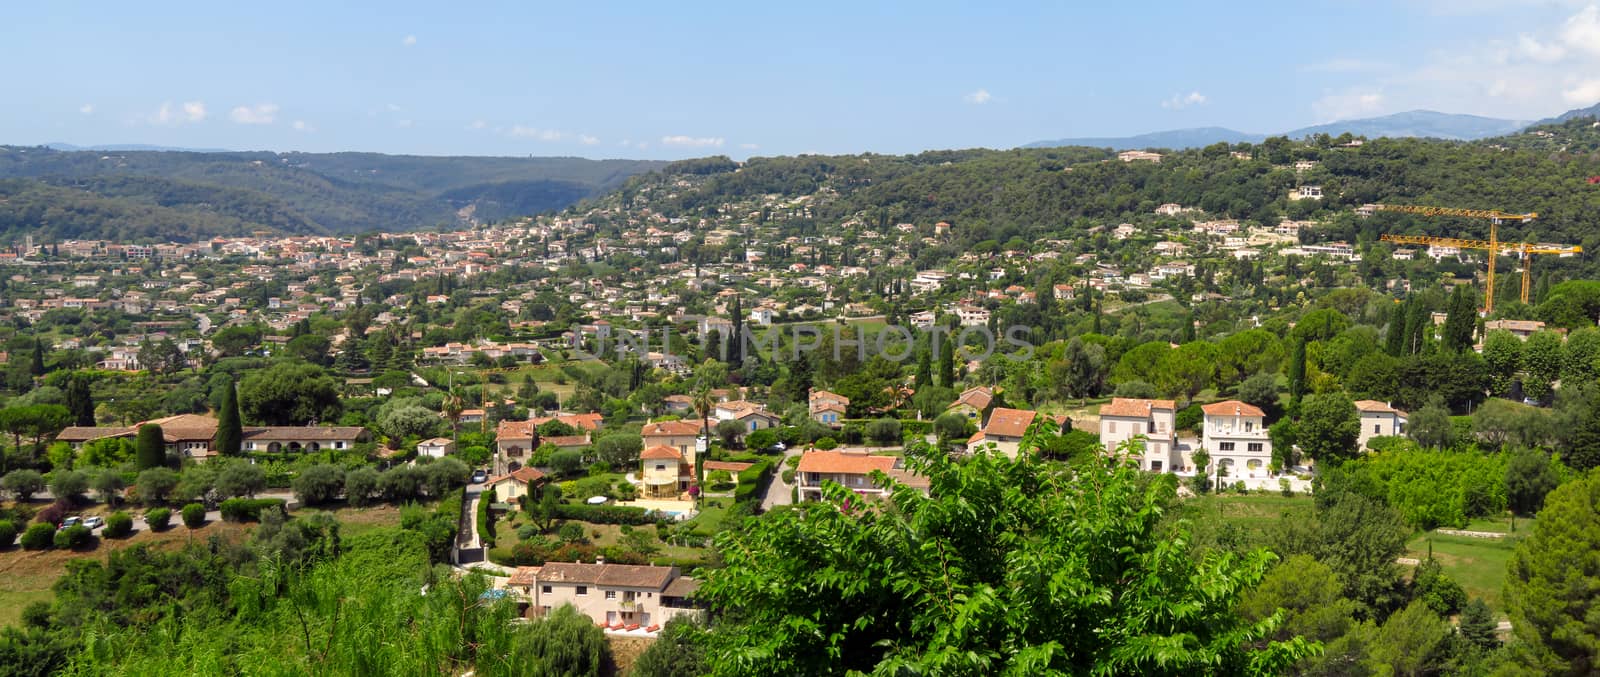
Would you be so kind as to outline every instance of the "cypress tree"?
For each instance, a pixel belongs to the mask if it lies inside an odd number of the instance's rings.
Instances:
[[[73,426],[93,427],[95,423],[94,411],[95,407],[90,389],[89,379],[86,375],[75,373],[67,380],[65,395],[67,407],[74,421]]]
[[[231,378],[223,395],[221,407],[218,413],[218,426],[213,441],[213,449],[223,455],[236,455],[240,453],[242,445],[242,427],[236,392],[236,384]]]
[[[1292,400],[1298,404],[1305,391],[1306,369],[1306,350],[1305,341],[1301,339],[1294,342],[1292,355],[1288,367],[1289,389]]]
[[[742,337],[743,317],[740,297],[736,295],[733,299],[730,313],[732,325],[728,339],[727,361],[731,369],[739,369],[742,365]]]
[[[44,363],[43,348],[43,339],[35,337],[30,366],[30,374],[36,376],[40,376],[44,375],[46,371]]]
[[[1473,329],[1475,324],[1476,314],[1471,298],[1467,294],[1467,285],[1457,285],[1452,293],[1443,330],[1443,343],[1446,350],[1452,352],[1460,352],[1471,348]]]
[[[939,379],[940,385],[954,389],[955,360],[954,355],[956,347],[955,341],[951,340],[937,347],[939,362]]]
[[[918,356],[918,360],[915,375],[915,386],[919,391],[933,385],[933,376],[930,356],[928,351],[921,351]]]
[[[136,449],[136,457],[138,468],[142,470],[165,465],[166,455],[164,436],[161,426],[154,424],[146,424],[139,427],[137,436]]]
[[[1407,304],[1396,302],[1392,308],[1385,338],[1385,349],[1388,354],[1395,357],[1399,357],[1405,355],[1407,315]]]

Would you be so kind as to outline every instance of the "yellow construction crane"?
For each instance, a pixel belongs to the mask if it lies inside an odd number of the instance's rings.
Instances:
[[[1528,257],[1537,254],[1576,255],[1583,250],[1578,246],[1544,245],[1498,241],[1497,227],[1502,222],[1526,222],[1538,218],[1536,213],[1513,214],[1498,211],[1410,205],[1373,205],[1374,211],[1390,211],[1429,216],[1451,216],[1489,219],[1491,227],[1489,240],[1382,234],[1379,240],[1403,244],[1456,247],[1462,249],[1484,250],[1488,252],[1484,314],[1493,313],[1496,276],[1496,259],[1502,253],[1518,254],[1522,260],[1521,301],[1526,304],[1529,300],[1531,262]]]

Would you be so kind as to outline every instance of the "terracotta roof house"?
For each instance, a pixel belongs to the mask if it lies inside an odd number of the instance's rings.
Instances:
[[[994,395],[993,390],[986,386],[977,386],[963,391],[958,397],[956,401],[947,407],[947,411],[957,411],[962,413],[970,419],[976,420],[981,419],[992,403]]]
[[[1175,413],[1177,404],[1172,400],[1115,398],[1100,408],[1100,439],[1108,453],[1114,452],[1130,440],[1137,440],[1136,445],[1143,450],[1138,454],[1141,468],[1157,472],[1180,471],[1186,469],[1188,461],[1180,457],[1176,441]]]
[[[702,613],[691,601],[699,582],[683,576],[677,567],[601,563],[548,562],[540,567],[520,567],[507,582],[507,588],[524,607],[526,616],[540,617],[563,605],[571,604],[598,624],[614,631],[654,633],[671,618],[682,616],[699,617]]]
[[[544,482],[546,476],[540,471],[531,467],[522,467],[509,473],[490,478],[485,484],[486,488],[495,489],[497,501],[511,503],[530,493],[532,488]]]
[[[647,498],[662,499],[675,499],[688,489],[693,480],[693,470],[691,465],[685,461],[685,456],[675,447],[664,445],[647,447],[640,455],[641,469],[640,476],[645,489],[644,493]]]
[[[1408,414],[1386,403],[1370,400],[1359,400],[1354,402],[1360,420],[1361,430],[1358,440],[1358,448],[1365,449],[1372,438],[1383,436],[1400,436],[1405,434],[1405,428],[1408,421]]]
[[[967,441],[969,450],[993,446],[994,450],[1014,459],[1019,452],[1021,440],[1037,417],[1038,412],[998,407],[992,410],[984,426]]]
[[[1268,476],[1272,457],[1271,442],[1264,419],[1265,413],[1257,407],[1234,399],[1202,406],[1204,421],[1202,432],[1202,445],[1212,460],[1212,466],[1221,476],[1219,481],[1227,482],[1229,478],[1260,478]]]
[[[840,451],[809,451],[802,455],[796,470],[796,482],[801,500],[820,500],[823,483],[829,481],[839,484],[862,496],[881,497],[889,492],[871,482],[870,474],[876,471],[883,472],[896,481],[926,491],[929,485],[926,479],[914,475],[905,469],[901,458],[896,456],[867,454],[862,452]]]

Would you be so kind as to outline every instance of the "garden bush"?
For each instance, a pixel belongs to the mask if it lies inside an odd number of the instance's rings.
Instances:
[[[170,525],[171,510],[167,508],[155,508],[145,512],[145,520],[148,527],[153,531],[158,531],[167,529]]]
[[[8,519],[0,519],[0,549],[8,548],[12,546],[16,539],[18,531],[16,523]]]
[[[20,543],[25,550],[47,550],[53,545],[56,528],[51,524],[37,522],[28,527],[21,537]]]
[[[53,545],[59,549],[77,549],[86,546],[92,538],[92,532],[88,527],[80,524],[57,530],[53,535]]]
[[[189,503],[181,508],[181,517],[185,526],[191,529],[197,529],[205,523],[206,517],[206,511],[204,505],[197,503]]]
[[[575,520],[599,524],[616,524],[639,525],[650,524],[656,521],[649,512],[643,508],[631,506],[572,504],[559,504],[556,509],[556,517],[560,519]]]
[[[123,538],[131,535],[133,528],[133,519],[126,512],[118,511],[106,517],[103,535],[108,538]]]

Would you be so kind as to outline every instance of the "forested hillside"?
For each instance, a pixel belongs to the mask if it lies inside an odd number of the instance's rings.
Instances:
[[[707,174],[713,165],[686,165],[635,178],[619,192],[622,201],[655,182],[689,180],[692,188],[676,188],[668,206],[677,209],[713,208],[732,198],[767,193],[794,195],[818,194],[809,218],[786,221],[800,235],[853,218],[874,229],[904,222],[927,225],[943,220],[953,225],[951,238],[936,247],[939,255],[962,253],[985,241],[1032,240],[1048,236],[1081,237],[1087,227],[1148,216],[1164,202],[1199,208],[1210,218],[1229,218],[1271,226],[1283,219],[1315,219],[1324,224],[1308,237],[1366,242],[1385,232],[1487,237],[1488,222],[1386,214],[1370,219],[1356,219],[1353,209],[1365,203],[1423,204],[1539,212],[1541,218],[1524,226],[1503,225],[1501,238],[1567,242],[1591,249],[1600,244],[1600,186],[1587,183],[1588,176],[1600,175],[1600,129],[1588,118],[1474,143],[1416,139],[1377,139],[1352,148],[1347,137],[1320,137],[1305,146],[1277,136],[1259,144],[1217,144],[1201,149],[1165,153],[1161,162],[1122,162],[1105,149],[1067,148],[933,152],[910,156],[808,156],[752,159],[737,171]],[[1325,200],[1290,200],[1288,194],[1302,184],[1323,186]],[[1302,159],[1316,162],[1313,168],[1297,172],[1293,165]]]
[[[481,221],[554,210],[612,189],[629,176],[662,165],[651,161],[613,160],[597,161],[578,158],[430,157],[351,153],[323,154],[254,152],[207,153],[138,151],[71,151],[0,146],[0,240],[26,233],[51,238],[186,240],[264,230],[291,233],[353,232],[374,229],[395,230],[461,223],[464,212]]]

